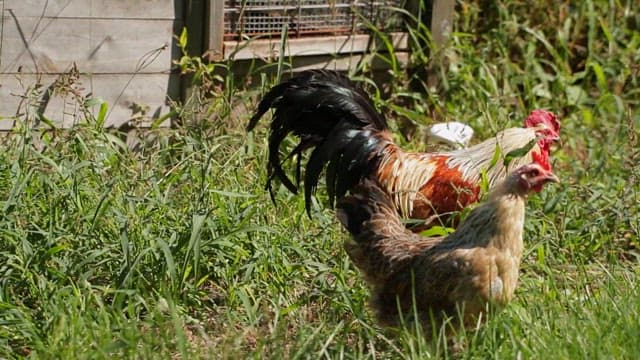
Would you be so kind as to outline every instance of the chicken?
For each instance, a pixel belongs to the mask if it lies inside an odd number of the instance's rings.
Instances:
[[[388,193],[393,194],[393,205],[402,217],[425,220],[427,226],[477,201],[479,197],[484,173],[490,189],[505,177],[508,170],[535,161],[550,170],[549,156],[552,143],[559,139],[559,122],[553,113],[543,110],[534,110],[525,121],[525,128],[510,128],[500,132],[496,136],[469,148],[437,153],[406,152],[394,143],[385,119],[375,108],[369,97],[360,87],[338,72],[322,70],[309,70],[277,85],[264,95],[248,125],[248,131],[252,130],[263,115],[272,107],[275,111],[270,128],[267,187],[273,199],[272,180],[277,177],[288,190],[297,193],[301,175],[301,154],[307,150],[313,149],[306,164],[304,182],[306,209],[310,213],[311,197],[316,190],[320,175],[326,164],[326,183],[330,206],[364,178],[376,180]],[[291,132],[301,140],[284,160],[297,156],[296,186],[283,171],[280,149],[282,142]],[[499,162],[494,161],[497,146],[500,150]]]
[[[445,319],[453,319],[452,324],[470,327],[476,324],[489,303],[503,306],[512,299],[517,284],[519,267],[523,250],[523,227],[525,216],[525,203],[529,193],[540,191],[546,182],[560,182],[552,172],[539,164],[533,163],[517,169],[501,182],[489,193],[487,201],[473,209],[453,233],[445,237],[422,237],[405,228],[395,208],[392,198],[372,181],[366,180],[349,195],[337,202],[337,217],[352,236],[352,240],[345,242],[346,251],[372,289],[371,305],[378,319],[383,325],[396,326],[408,316],[417,315],[427,337],[439,330]]]

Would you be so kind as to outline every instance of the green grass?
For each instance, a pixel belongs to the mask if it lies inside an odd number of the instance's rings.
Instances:
[[[252,94],[239,85],[243,80],[224,75],[231,63],[209,68],[191,58],[183,63],[185,70],[198,72],[199,94],[174,110],[183,123],[174,129],[152,129],[133,152],[115,132],[100,128],[100,114],[69,130],[33,130],[31,113],[17,119],[17,128],[0,146],[0,358],[172,358],[408,358],[451,357],[440,344],[428,344],[408,330],[379,329],[366,306],[368,291],[341,246],[345,236],[321,193],[310,220],[304,212],[303,199],[277,187],[275,207],[263,187],[266,179],[266,127],[261,125],[255,134],[243,132],[248,116],[230,110],[254,106]],[[416,50],[411,64],[439,73],[438,86],[425,90],[425,79],[399,68],[389,72],[394,81],[381,87],[374,100],[392,120],[399,141],[408,148],[424,149],[418,136],[408,143],[399,133],[407,123],[419,128],[435,119],[468,121],[481,139],[507,126],[518,126],[531,108],[545,107],[561,115],[563,146],[554,153],[554,167],[564,184],[546,189],[529,201],[526,226],[526,251],[515,301],[478,331],[460,334],[468,346],[459,358],[491,358],[628,359],[640,355],[640,253],[640,79],[640,8],[636,1],[556,1],[544,6],[513,2],[459,2],[452,42],[431,56]],[[372,72],[363,65],[355,75],[368,79]],[[264,75],[259,81],[265,88],[277,80]],[[429,41],[423,31],[414,30],[412,37]],[[286,73],[286,61],[276,65]]]

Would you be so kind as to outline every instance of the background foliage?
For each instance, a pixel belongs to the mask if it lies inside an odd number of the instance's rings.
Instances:
[[[269,65],[256,64],[250,77],[232,77],[233,62],[212,65],[186,54],[178,66],[193,77],[197,89],[187,103],[174,105],[174,114],[181,124],[172,129],[153,128],[131,149],[117,131],[102,129],[106,105],[95,99],[80,99],[87,109],[85,123],[64,131],[45,121],[37,130],[32,124],[38,119],[28,105],[16,120],[16,127],[0,147],[0,357],[143,358],[192,357],[347,358],[410,358],[449,357],[442,343],[428,344],[410,331],[379,329],[365,305],[369,293],[341,247],[345,236],[321,194],[309,220],[304,213],[303,199],[279,189],[274,207],[265,191],[266,125],[249,135],[243,131],[255,102],[255,88],[266,89],[289,71],[286,58]],[[429,37],[423,26],[411,30],[411,37],[422,46],[411,55],[411,71],[397,67],[394,54],[375,54],[391,63],[387,81],[374,83],[372,70],[362,63],[351,75],[363,82],[398,133],[397,140],[410,149],[430,149],[421,141],[421,129],[435,121],[456,120],[470,123],[480,140],[508,126],[519,126],[530,109],[541,107],[554,111],[561,117],[563,146],[554,153],[554,167],[564,184],[548,188],[529,202],[526,226],[526,251],[515,301],[479,331],[459,335],[468,344],[462,358],[631,358],[640,352],[640,299],[638,258],[640,218],[640,109],[640,4],[636,1],[539,1],[458,1],[454,30],[449,45],[428,51]],[[428,82],[425,73],[435,74],[437,82]],[[273,75],[255,75],[265,69],[273,69]]]

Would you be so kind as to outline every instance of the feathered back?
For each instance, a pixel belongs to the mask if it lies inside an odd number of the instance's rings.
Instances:
[[[408,233],[389,195],[371,180],[366,180],[354,188],[350,195],[343,198],[337,203],[337,217],[344,227],[356,238],[367,238],[381,234],[388,235],[395,233]]]
[[[371,283],[379,283],[391,276],[403,266],[404,262],[428,248],[441,241],[442,237],[423,238],[407,229],[403,223],[389,195],[373,181],[365,180],[353,189],[349,195],[339,200],[337,204],[337,216],[339,220],[352,236],[353,240],[345,242],[344,246],[350,258],[361,271],[366,280]]]
[[[311,196],[317,187],[318,179],[325,165],[328,164],[326,175],[328,191],[331,205],[335,197],[341,197],[363,177],[375,168],[375,159],[387,140],[380,132],[388,128],[384,117],[375,108],[364,91],[345,76],[333,71],[317,70],[308,70],[272,88],[261,101],[248,126],[249,131],[253,129],[261,117],[270,109],[275,109],[270,129],[268,170],[269,176],[267,186],[272,193],[271,182],[275,176],[292,192],[296,193],[300,180],[301,154],[309,149],[313,149],[306,165],[304,182],[307,212],[310,211]],[[300,140],[296,147],[282,161],[280,157],[280,147],[286,136],[291,133],[295,134]],[[291,181],[282,168],[282,162],[297,155],[296,185]]]

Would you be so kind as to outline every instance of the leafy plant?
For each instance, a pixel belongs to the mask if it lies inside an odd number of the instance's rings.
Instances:
[[[417,329],[380,329],[366,306],[368,291],[341,247],[346,237],[320,194],[309,218],[305,215],[303,199],[275,187],[275,207],[262,187],[266,179],[266,128],[247,136],[244,126],[254,105],[256,92],[247,85],[272,86],[291,69],[290,59],[283,56],[272,64],[256,64],[244,78],[231,75],[232,60],[213,65],[195,55],[184,53],[177,66],[194,81],[194,93],[174,109],[179,121],[171,129],[153,128],[140,135],[138,147],[130,149],[117,132],[102,127],[110,106],[98,98],[77,98],[77,123],[70,129],[58,129],[55,119],[38,118],[37,105],[26,100],[13,131],[0,139],[0,358],[52,357],[95,358],[155,357],[222,358],[429,358],[453,356],[441,343],[427,345]],[[525,230],[526,251],[515,301],[477,330],[458,334],[466,348],[457,358],[632,358],[640,351],[636,335],[640,332],[638,272],[640,215],[638,153],[640,93],[638,80],[640,12],[637,1],[588,1],[580,3],[558,0],[550,4],[519,1],[458,1],[452,38],[434,54],[424,24],[408,31],[416,46],[410,56],[412,69],[425,69],[439,80],[431,85],[420,71],[405,71],[381,31],[376,33],[384,46],[380,55],[391,62],[387,85],[375,82],[373,70],[363,65],[352,74],[370,89],[375,102],[395,126],[402,116],[418,129],[432,122],[453,119],[471,124],[480,140],[507,126],[518,126],[533,107],[545,107],[561,115],[563,145],[553,153],[554,169],[565,185],[544,191],[529,200]],[[397,138],[408,148],[424,148],[419,138]],[[177,39],[184,50],[189,38],[184,31]],[[280,69],[271,75],[260,74],[266,68]]]

